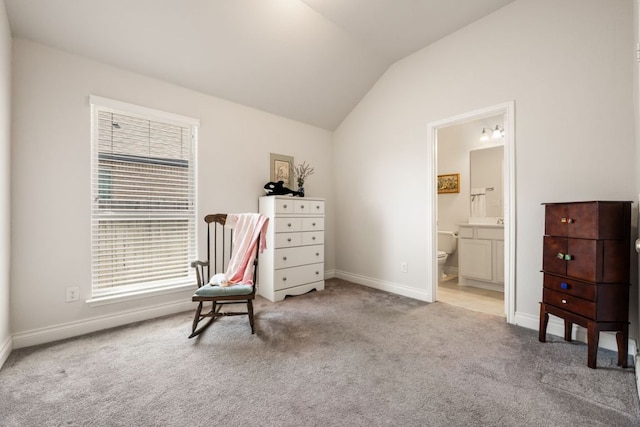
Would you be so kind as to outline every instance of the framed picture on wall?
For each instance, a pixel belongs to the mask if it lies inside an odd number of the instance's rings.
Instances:
[[[437,184],[438,194],[455,193],[460,193],[460,174],[458,173],[456,174],[450,174],[438,175]]]
[[[294,157],[272,153],[270,153],[270,181],[274,182],[283,181],[286,188],[293,188],[294,179],[293,172]]]

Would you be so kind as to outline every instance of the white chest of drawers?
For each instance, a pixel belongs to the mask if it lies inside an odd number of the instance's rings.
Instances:
[[[324,199],[314,198],[301,198],[286,196],[264,196],[259,198],[259,211],[270,219],[267,234],[267,248],[259,257],[258,294],[273,302],[282,300],[286,295],[299,295],[314,289],[319,291],[324,289],[324,221],[325,204]]]

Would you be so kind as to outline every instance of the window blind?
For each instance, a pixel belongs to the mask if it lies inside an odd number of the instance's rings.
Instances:
[[[188,123],[182,124],[94,106],[92,169],[92,288],[94,297],[153,288],[159,288],[193,282],[194,274],[188,264],[196,258],[195,145],[196,127]]]

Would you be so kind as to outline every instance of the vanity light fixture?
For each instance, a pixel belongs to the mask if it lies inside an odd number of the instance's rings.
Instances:
[[[489,140],[492,139],[499,139],[504,137],[504,130],[502,126],[496,124],[495,129],[485,128],[483,128],[481,133],[480,140],[480,141],[484,142]]]

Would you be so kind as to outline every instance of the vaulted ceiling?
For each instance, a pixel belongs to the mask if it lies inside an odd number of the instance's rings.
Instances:
[[[336,128],[392,63],[493,12],[515,0],[27,0],[5,0],[13,36],[31,40],[115,66],[180,85],[198,91],[330,130]]]

